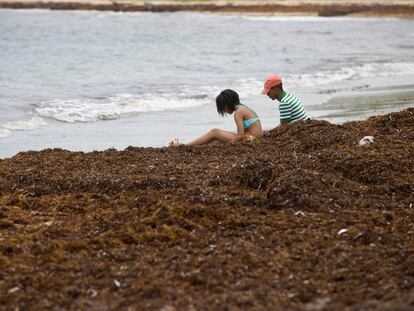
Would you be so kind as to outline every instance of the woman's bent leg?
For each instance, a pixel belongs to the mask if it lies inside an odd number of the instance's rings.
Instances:
[[[208,132],[191,142],[187,145],[193,146],[198,145],[202,145],[219,142],[222,143],[228,143],[232,141],[237,135],[231,132],[218,129],[213,129]]]

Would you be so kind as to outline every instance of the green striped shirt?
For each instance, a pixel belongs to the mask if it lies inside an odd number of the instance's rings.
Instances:
[[[280,122],[292,122],[300,120],[304,120],[308,118],[307,114],[302,104],[298,98],[294,95],[292,93],[284,92],[280,101],[279,107],[280,117]]]

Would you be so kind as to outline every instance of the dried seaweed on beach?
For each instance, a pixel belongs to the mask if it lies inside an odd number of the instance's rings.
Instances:
[[[0,310],[13,310],[251,310],[414,310],[414,108],[400,112],[339,125],[313,120],[269,131],[265,137],[250,142],[208,147],[146,148],[130,147],[122,151],[111,149],[101,152],[82,153],[56,149],[20,153],[9,159],[0,160]],[[367,134],[376,138],[373,144],[359,147],[358,142]]]

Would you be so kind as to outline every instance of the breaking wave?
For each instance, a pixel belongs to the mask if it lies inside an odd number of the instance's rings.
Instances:
[[[0,126],[0,139],[9,136],[11,130],[18,130],[29,131],[47,125],[47,118],[69,123],[80,122],[94,122],[102,120],[111,120],[130,117],[141,113],[160,112],[178,110],[184,110],[214,102],[215,97],[223,88],[232,87],[239,93],[241,98],[259,95],[263,85],[263,78],[246,78],[237,80],[221,87],[217,86],[182,86],[177,89],[177,93],[159,94],[120,94],[106,97],[70,99],[65,100],[59,99],[35,103],[33,111],[20,120],[8,122]],[[282,77],[286,86],[293,89],[311,87],[313,88],[339,82],[377,77],[408,75],[414,73],[414,63],[402,62],[398,63],[372,63],[343,67],[336,70],[302,74],[289,74]]]
[[[51,118],[60,121],[72,123],[75,122],[92,122],[102,120],[110,120],[129,117],[142,113],[155,112],[159,112],[171,110],[180,110],[199,106],[208,103],[209,99],[207,95],[181,97],[155,97],[151,98],[148,96],[144,98],[137,95],[127,94],[123,94],[105,98],[87,99],[57,100],[42,102],[35,105],[35,113],[42,117]]]

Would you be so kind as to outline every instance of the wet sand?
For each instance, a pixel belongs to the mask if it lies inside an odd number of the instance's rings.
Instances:
[[[60,10],[89,10],[122,11],[157,12],[192,11],[212,12],[235,13],[272,14],[292,14],[296,15],[300,14],[326,16],[350,15],[348,14],[370,16],[395,16],[410,17],[414,16],[414,5],[412,1],[406,0],[349,0],[345,1],[337,0],[303,0],[299,1],[291,0],[277,1],[273,0],[265,1],[243,1],[239,0],[227,1],[146,1],[120,0],[121,1],[108,0],[55,0],[47,1],[25,0],[0,0],[0,8],[16,8],[14,9],[30,8]]]
[[[316,120],[295,123],[286,129],[274,129],[255,142],[213,147],[144,148],[130,147],[123,151],[110,150],[88,153],[67,151],[59,149],[20,153],[9,159],[0,160],[0,310],[15,310],[185,310],[413,310],[414,303],[414,108],[403,111],[338,125]],[[374,136],[374,144],[359,147],[357,142],[366,135]]]

